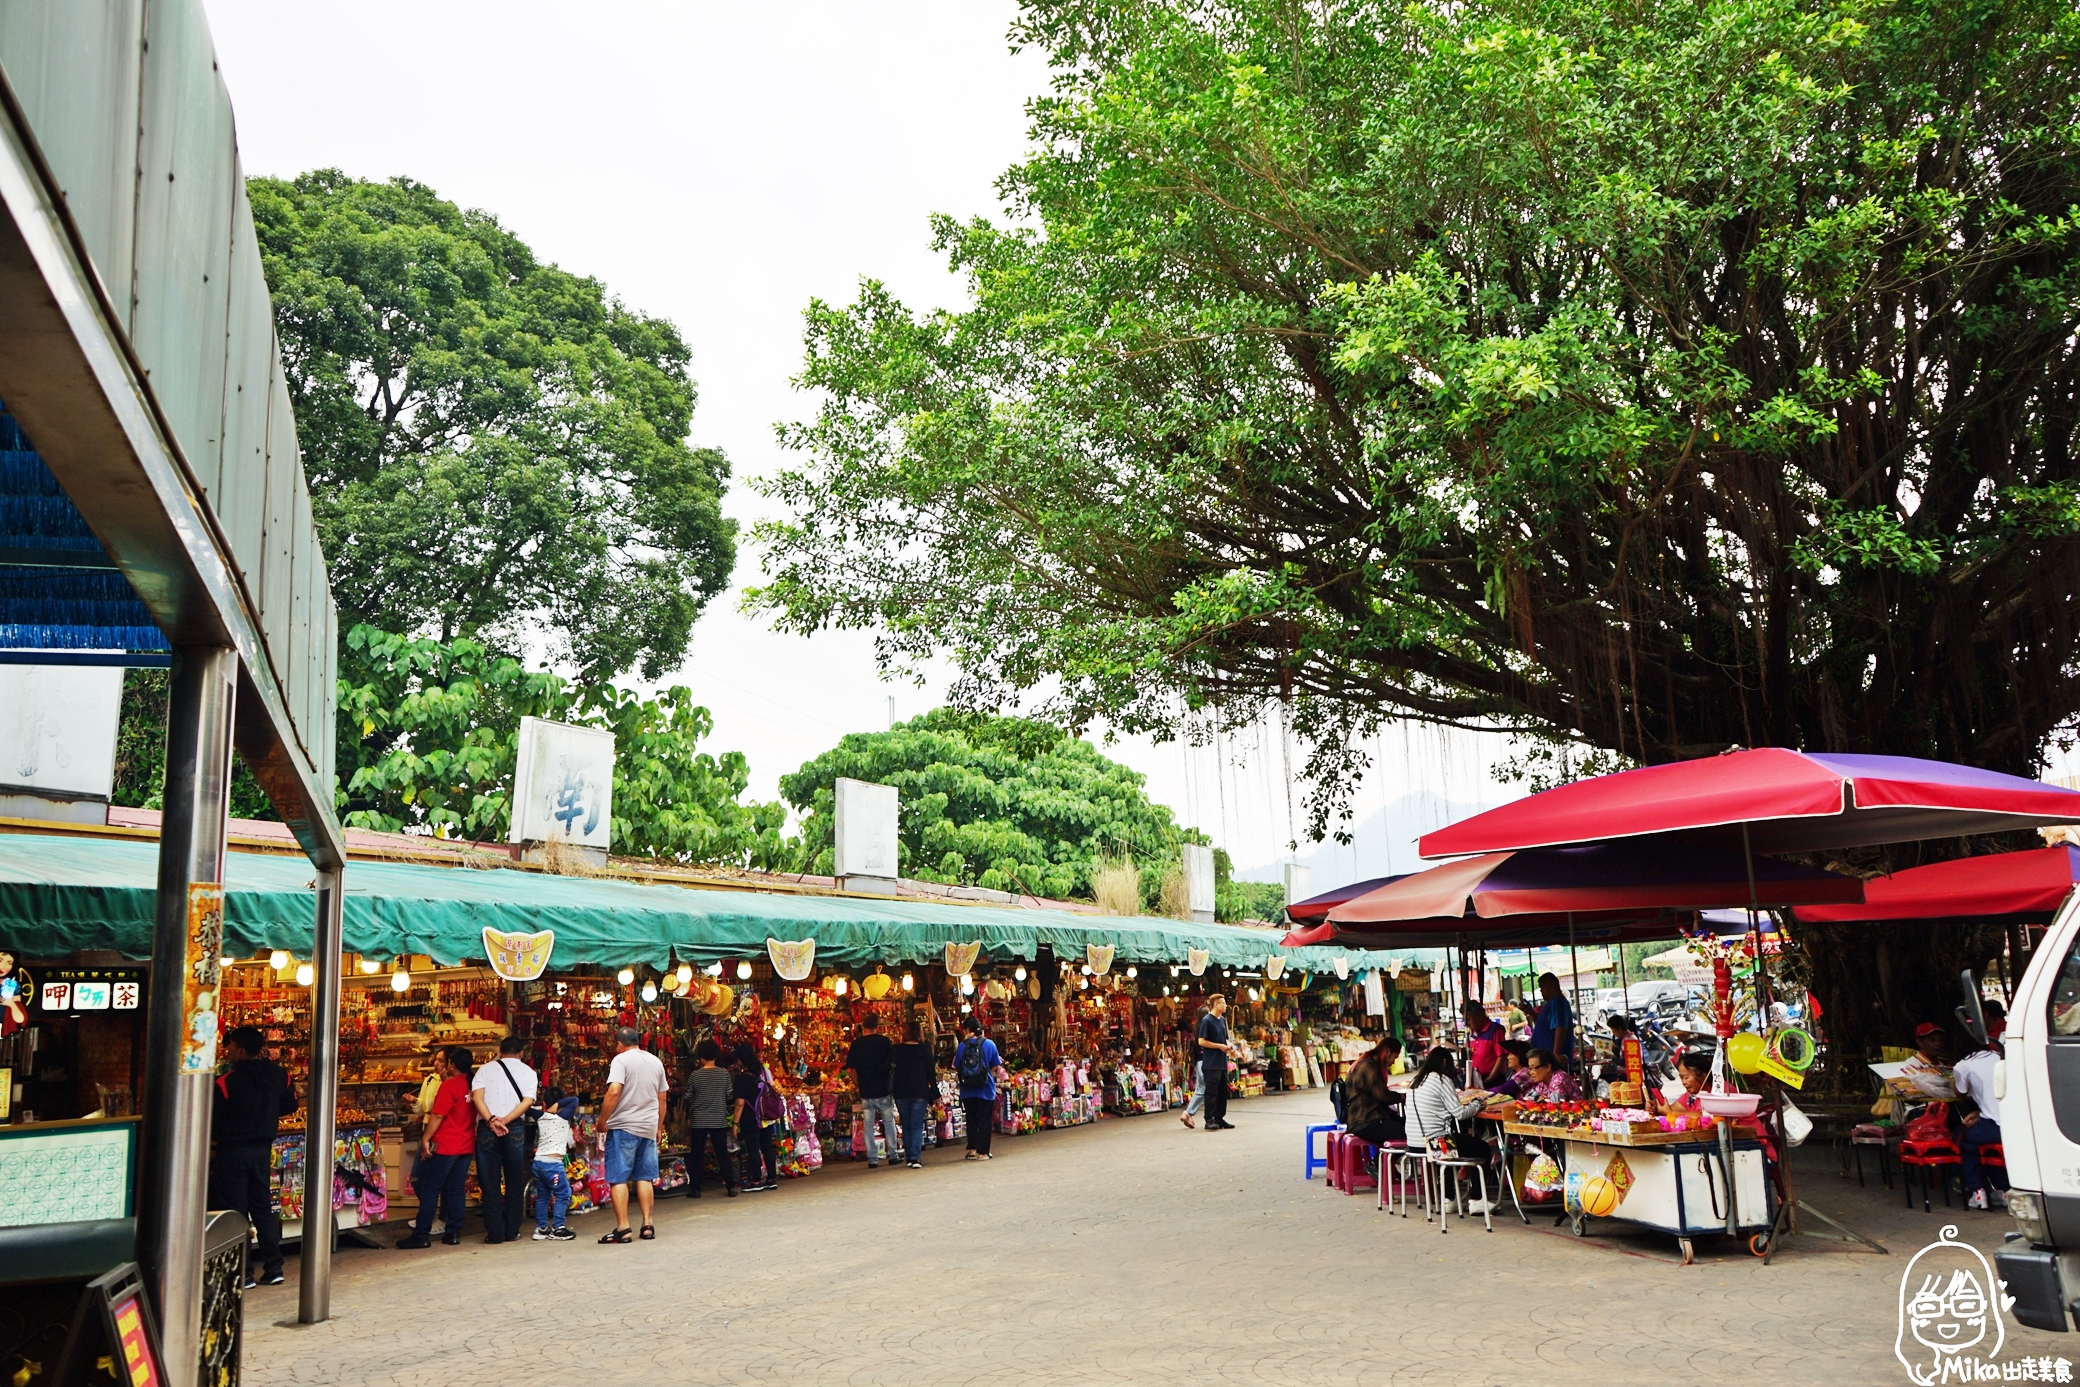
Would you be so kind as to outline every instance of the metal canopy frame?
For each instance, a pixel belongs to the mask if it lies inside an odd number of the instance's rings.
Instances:
[[[19,1],[0,8],[0,398],[172,648],[165,830],[161,839],[138,1193],[138,1247],[158,1304],[168,1387],[193,1387],[199,1371],[202,1233],[212,1074],[181,1055],[188,1014],[214,1005],[218,951],[197,910],[222,874],[231,750],[234,745],[318,871],[313,898],[313,1025],[307,1139],[311,1153],[331,1152],[336,1104],[341,882],[346,846],[332,806],[336,617],[316,536],[232,123],[200,0]],[[304,1237],[298,1318],[310,1323],[329,1315],[331,1238]],[[305,1164],[330,1209],[331,1162],[318,1153]]]

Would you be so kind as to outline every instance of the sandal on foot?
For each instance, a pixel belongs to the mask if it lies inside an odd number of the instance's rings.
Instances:
[[[632,1229],[620,1228],[614,1230],[603,1236],[598,1240],[600,1244],[607,1245],[630,1243],[633,1239]]]
[[[647,1224],[642,1226],[641,1230],[638,1236],[642,1240],[654,1240],[655,1236],[654,1225]]]

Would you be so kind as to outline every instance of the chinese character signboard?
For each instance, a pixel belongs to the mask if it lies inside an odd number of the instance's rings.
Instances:
[[[211,1073],[215,1068],[219,1026],[217,1005],[223,925],[223,889],[221,883],[191,883],[189,887],[188,932],[183,981],[183,1021],[179,1069],[188,1073]]]
[[[510,842],[563,842],[606,850],[611,838],[611,801],[615,743],[612,732],[523,717],[518,735]]]
[[[38,1008],[45,1013],[115,1010],[134,1011],[142,1005],[145,969],[137,966],[107,967],[95,966],[41,968],[35,996]]]

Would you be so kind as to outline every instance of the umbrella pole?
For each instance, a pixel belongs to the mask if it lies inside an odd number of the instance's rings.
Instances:
[[[1573,912],[1567,912],[1570,959],[1570,969],[1569,1004],[1571,1020],[1571,1040],[1578,1038],[1581,1022],[1579,1000],[1579,964],[1575,936]],[[1578,1055],[1579,1049],[1578,1044],[1575,1048]]]

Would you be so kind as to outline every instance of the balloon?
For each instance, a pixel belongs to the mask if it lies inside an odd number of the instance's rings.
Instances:
[[[1766,1047],[1761,1037],[1751,1032],[1741,1032],[1729,1038],[1726,1043],[1726,1061],[1736,1072],[1749,1075],[1757,1073],[1761,1069]]]

